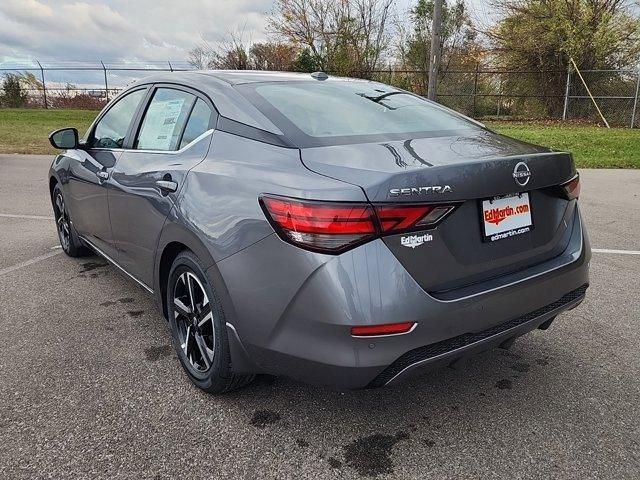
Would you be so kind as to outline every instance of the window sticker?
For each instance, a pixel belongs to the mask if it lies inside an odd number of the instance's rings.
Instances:
[[[138,142],[138,148],[142,149],[165,150],[172,150],[177,141],[177,137],[180,133],[178,126],[178,120],[185,102],[184,98],[164,101],[153,101],[150,105],[146,114],[143,127]]]

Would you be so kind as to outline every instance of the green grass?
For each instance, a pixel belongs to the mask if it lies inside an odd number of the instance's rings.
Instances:
[[[0,153],[51,154],[58,152],[49,144],[48,135],[54,130],[65,127],[76,127],[81,137],[99,112],[88,110],[18,109],[0,109]]]
[[[640,168],[640,129],[616,128],[609,129],[590,125],[530,122],[488,122],[489,126],[500,133],[529,142],[573,153],[577,166],[583,168]],[[57,128],[68,127],[76,127],[82,136],[98,112],[85,110],[0,109],[0,153],[15,153],[48,154],[57,152],[48,143],[48,134]]]
[[[553,148],[553,149],[571,152],[578,167],[583,168],[640,168],[640,129],[618,128],[607,129],[603,127],[588,125],[553,123],[515,122],[488,122],[489,127],[502,134],[528,142]]]

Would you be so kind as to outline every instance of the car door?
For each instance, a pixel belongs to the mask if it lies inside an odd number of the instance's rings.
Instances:
[[[159,236],[166,218],[173,207],[186,175],[191,168],[204,159],[207,154],[217,116],[208,98],[193,90],[173,85],[155,85],[145,110],[139,114],[137,134],[132,142],[121,155],[111,173],[110,180],[109,206],[113,236],[118,252],[119,264],[139,281],[152,286],[154,255]]]
[[[89,133],[84,149],[74,150],[74,161],[70,163],[68,181],[66,183],[68,204],[76,231],[104,253],[115,259],[116,254],[109,217],[107,181],[113,167],[123,151],[123,145],[137,112],[147,92],[147,88],[140,88],[126,94],[120,98],[100,116]]]

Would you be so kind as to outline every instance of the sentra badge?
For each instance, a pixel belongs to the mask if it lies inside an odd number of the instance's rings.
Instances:
[[[452,188],[448,185],[440,186],[442,185],[435,185],[433,186],[412,187],[408,188],[395,188],[389,190],[389,195],[393,197],[402,196],[419,195],[438,194],[442,194],[447,193],[452,191]]]

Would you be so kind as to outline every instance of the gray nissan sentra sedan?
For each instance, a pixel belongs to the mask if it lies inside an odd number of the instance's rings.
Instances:
[[[82,140],[75,129],[60,129],[50,136],[51,144],[66,151],[56,157],[50,169],[49,185],[61,246],[72,258],[92,251],[102,256],[152,295],[169,323],[177,356],[190,379],[199,387],[215,394],[242,386],[259,373],[286,375],[300,380],[348,390],[392,384],[434,365],[445,365],[490,347],[508,348],[517,337],[537,328],[545,330],[559,313],[577,306],[585,297],[591,248],[576,204],[581,184],[570,154],[521,142],[495,133],[469,118],[408,92],[379,83],[314,74],[212,71],[175,73],[146,78],[127,88],[100,113]]]

